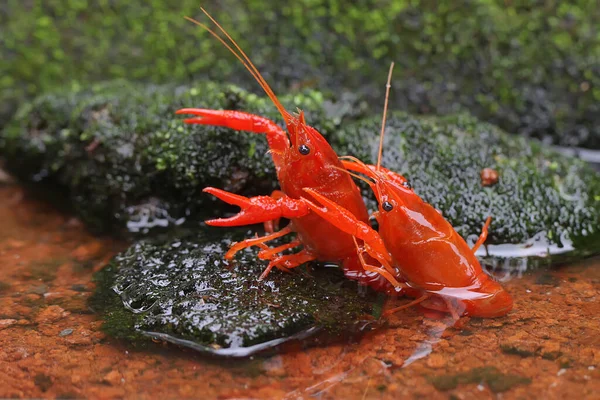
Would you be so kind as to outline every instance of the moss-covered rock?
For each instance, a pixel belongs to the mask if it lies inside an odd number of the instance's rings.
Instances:
[[[203,188],[210,185],[249,195],[267,194],[278,185],[264,137],[217,127],[187,126],[173,112],[180,107],[199,106],[211,108],[242,109],[279,120],[275,109],[268,100],[234,87],[203,83],[191,87],[171,86],[140,86],[117,81],[74,92],[68,91],[45,95],[24,106],[0,136],[0,151],[7,160],[6,168],[27,182],[47,182],[65,190],[80,217],[93,228],[106,231],[112,228],[134,231],[177,225],[187,221],[195,225],[207,216],[215,216],[232,209],[202,193]],[[558,154],[535,141],[509,135],[497,128],[466,115],[439,117],[416,117],[393,112],[387,126],[383,165],[407,176],[424,199],[440,209],[461,235],[476,237],[488,214],[493,218],[488,244],[525,244],[523,248],[508,249],[511,254],[542,255],[551,247],[551,253],[578,256],[599,251],[600,176],[583,162]],[[365,119],[350,102],[330,103],[320,93],[308,91],[301,95],[282,97],[289,110],[297,106],[307,110],[309,122],[326,135],[338,153],[354,155],[367,162],[376,162],[380,117]],[[480,175],[482,168],[491,168],[499,172],[499,183],[488,187],[482,185]],[[489,247],[493,255],[506,254],[506,249]],[[364,192],[374,209],[372,194]]]
[[[464,107],[482,119],[493,122],[510,132],[536,136],[558,143],[600,147],[600,37],[597,32],[600,10],[594,1],[508,2],[498,0],[384,1],[300,0],[283,4],[276,0],[225,0],[206,6],[231,33],[272,83],[282,88],[317,84],[320,90],[351,91],[368,100],[381,99],[382,81],[390,61],[398,62],[394,80],[394,103],[410,112],[453,113]],[[256,89],[255,84],[232,55],[200,28],[184,20],[183,15],[203,18],[196,0],[167,1],[163,0],[113,2],[106,0],[34,1],[6,0],[0,15],[0,123],[23,99],[59,87],[88,87],[90,82],[121,77],[149,82],[186,82],[192,77],[239,83]]]
[[[582,161],[560,155],[537,142],[509,135],[497,128],[467,115],[459,115],[444,117],[414,117],[404,114],[393,114],[387,122],[382,165],[407,177],[418,194],[441,211],[463,237],[471,235],[475,239],[488,215],[493,217],[487,243],[505,243],[533,245],[535,250],[513,249],[515,254],[543,255],[548,247],[553,247],[553,253],[559,253],[577,248],[584,252],[597,252],[600,247],[600,175]],[[337,133],[334,141],[338,147],[366,162],[376,163],[379,141],[380,117],[349,125]],[[480,175],[483,168],[495,169],[499,175],[498,184],[484,187]],[[496,248],[498,254],[503,248]]]
[[[159,226],[178,224],[187,216],[215,215],[208,205],[223,206],[200,191],[207,185],[252,194],[268,193],[277,186],[272,162],[264,136],[245,133],[237,133],[224,128],[184,125],[182,117],[174,114],[175,110],[185,107],[199,107],[219,109],[238,109],[280,120],[276,110],[266,96],[259,97],[232,86],[206,83],[185,87],[173,85],[148,86],[117,81],[96,85],[82,91],[63,91],[40,96],[31,103],[23,105],[16,116],[0,135],[0,152],[7,160],[7,169],[26,182],[50,182],[66,189],[76,212],[93,228],[103,231],[126,226],[133,231]],[[296,106],[306,110],[308,118],[315,127],[325,133],[332,131],[342,117],[332,108],[332,118],[325,117],[323,96],[318,92],[308,91],[301,95],[283,96],[281,101],[291,109]]]
[[[257,278],[266,266],[265,262],[257,261],[257,251],[243,251],[234,264],[228,265],[223,257],[234,237],[237,241],[245,235],[245,231],[210,240],[202,231],[182,239],[172,239],[167,241],[139,242],[113,259],[109,265],[96,275],[97,291],[91,300],[91,305],[104,314],[104,330],[112,336],[136,342],[156,338],[217,355],[243,356],[281,344],[289,340],[305,338],[322,330],[335,334],[354,330],[365,323],[359,322],[364,315],[375,315],[382,310],[373,293],[358,289],[356,284],[345,279],[340,271],[334,268],[319,268],[309,273],[299,270],[289,274],[273,272],[262,282]]]

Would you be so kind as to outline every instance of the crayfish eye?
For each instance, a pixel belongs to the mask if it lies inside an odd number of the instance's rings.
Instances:
[[[298,151],[303,155],[308,155],[310,152],[310,148],[307,146],[303,144],[298,147]]]
[[[391,211],[393,208],[393,204],[388,201],[384,201],[382,204],[382,208],[387,212]]]
[[[402,186],[408,189],[412,189],[412,186],[409,181],[405,181],[401,184],[404,185]]]

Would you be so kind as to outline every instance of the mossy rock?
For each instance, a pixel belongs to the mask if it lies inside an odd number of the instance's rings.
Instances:
[[[223,205],[200,191],[205,187],[214,186],[247,194],[269,194],[277,185],[274,169],[265,139],[260,135],[234,132],[226,128],[183,124],[183,117],[173,114],[178,108],[199,107],[218,109],[238,109],[282,121],[267,96],[260,97],[233,86],[204,83],[190,86],[133,84],[122,81],[112,81],[79,91],[61,91],[44,95],[22,106],[16,116],[0,134],[0,154],[6,158],[8,170],[26,182],[48,183],[65,189],[77,214],[96,231],[118,230],[126,226],[132,231],[179,224],[188,216],[202,217],[215,214]],[[327,102],[331,117],[327,117],[324,110],[325,100],[319,92],[306,91],[293,96],[284,96],[280,99],[289,109],[302,108],[313,125],[325,134],[333,130],[346,112]]]
[[[205,186],[215,186],[247,195],[268,194],[278,185],[264,136],[215,127],[186,125],[173,113],[177,108],[193,106],[244,110],[279,120],[276,109],[267,98],[254,95],[233,86],[202,83],[189,87],[172,85],[144,86],[117,81],[95,86],[85,91],[66,91],[45,95],[25,105],[0,136],[0,150],[7,160],[6,168],[27,182],[44,182],[64,190],[78,215],[91,227],[99,231],[145,231],[188,223],[197,227],[201,220],[235,210],[201,192]],[[493,216],[488,245],[523,245],[509,250],[513,255],[536,256],[552,252],[553,258],[536,258],[536,265],[573,260],[599,250],[600,176],[582,161],[558,154],[535,141],[512,136],[495,127],[464,114],[442,117],[418,117],[392,112],[387,127],[383,165],[408,177],[419,194],[441,211],[463,237],[475,239],[488,215]],[[332,102],[318,92],[308,91],[301,95],[282,97],[287,109],[299,107],[307,111],[309,121],[329,139],[338,153],[354,155],[367,162],[376,162],[380,117],[365,118],[351,101]],[[482,187],[479,173],[484,167],[498,170],[500,178],[496,186]],[[528,258],[516,258],[509,261],[508,269],[518,270],[527,268]],[[504,248],[487,246],[492,255],[507,255]],[[371,193],[364,191],[371,208],[375,207]]]
[[[460,234],[474,243],[488,215],[493,217],[487,242],[489,253],[498,255],[519,254],[544,257],[548,250],[556,255],[552,262],[600,252],[600,175],[584,162],[561,155],[535,141],[509,135],[491,124],[483,123],[468,115],[458,115],[442,117],[416,117],[401,113],[393,113],[387,122],[382,161],[382,165],[407,177],[417,194],[442,212]],[[333,141],[348,154],[354,155],[366,162],[376,163],[379,143],[380,118],[372,118],[346,126],[343,131],[338,131]],[[483,186],[480,175],[483,168],[495,169],[499,175],[499,183],[487,187]],[[511,249],[492,245],[509,244],[518,245]],[[365,194],[373,201],[369,190]],[[486,254],[483,248],[479,254]],[[543,263],[543,258],[536,261]]]
[[[600,9],[594,1],[514,2],[479,0],[419,0],[346,2],[339,0],[300,0],[283,4],[276,0],[224,0],[206,6],[248,53],[270,82],[282,91],[308,85],[336,93],[349,90],[379,108],[385,74],[390,61],[397,62],[392,103],[409,112],[445,114],[467,109],[481,119],[495,123],[509,132],[539,137],[556,144],[600,147],[600,37],[597,33]],[[101,80],[120,78],[156,83],[175,82],[187,83],[192,78],[206,77],[217,82],[232,82],[256,89],[256,84],[227,50],[200,28],[182,18],[187,15],[208,21],[201,13],[198,1],[137,0],[121,2],[79,0],[64,2],[6,0],[0,18],[0,127],[23,99],[61,87],[86,87]]]
[[[262,282],[257,279],[267,264],[257,259],[257,251],[243,250],[234,263],[228,264],[223,257],[233,239],[238,240],[247,232],[228,233],[223,237],[209,238],[204,230],[184,238],[138,242],[112,260],[110,264],[96,275],[97,289],[89,304],[104,315],[104,330],[111,336],[139,343],[153,338],[167,341],[207,353],[226,356],[245,356],[281,345],[291,340],[303,340],[321,331],[334,336],[364,328],[364,316],[371,316],[371,321],[379,314],[382,306],[373,292],[358,289],[356,284],[346,279],[338,268],[319,268],[309,272],[302,268],[289,274],[273,272]]]

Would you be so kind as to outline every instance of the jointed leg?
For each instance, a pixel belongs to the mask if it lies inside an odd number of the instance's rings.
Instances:
[[[289,272],[289,269],[306,262],[305,257],[306,256],[294,257],[303,252],[286,256],[278,255],[277,253],[296,247],[302,244],[297,238],[289,243],[273,248],[267,246],[264,242],[277,238],[277,235],[290,228],[288,226],[277,233],[258,238],[248,239],[242,242],[236,243],[229,250],[225,257],[231,259],[235,253],[243,248],[255,245],[262,249],[258,255],[259,258],[265,260],[271,260],[270,264],[261,275],[259,279],[260,280],[264,279],[274,267],[278,268],[285,272]],[[292,261],[296,260],[300,263],[296,265],[292,265]],[[283,233],[286,234],[292,232],[290,231]]]
[[[376,267],[367,263],[364,258],[363,254],[366,250],[362,247],[359,246],[357,241],[355,237],[353,237],[357,251],[357,254],[364,270],[368,272],[373,272],[378,274],[382,276],[392,284],[396,288],[400,287],[401,288],[406,287],[406,285],[402,284],[395,279],[394,276],[387,271],[383,268]]]
[[[367,224],[359,220],[350,212],[336,203],[315,191],[309,188],[302,189],[314,197],[322,206],[318,206],[308,200],[305,201],[312,211],[344,232],[349,234],[355,238],[363,240],[364,244],[364,249],[368,254],[379,262],[387,272],[387,276],[392,276],[395,272],[391,265],[392,259],[380,235]]]
[[[474,254],[480,246],[484,243],[488,235],[488,229],[491,223],[491,216],[489,216],[486,220],[486,221],[482,229],[482,231],[477,241],[473,247],[472,250]]]
[[[275,267],[286,270],[292,269],[305,263],[316,259],[316,256],[305,249],[304,249],[299,252],[295,254],[278,256],[272,260],[264,271],[259,278],[259,280],[263,280],[269,274],[271,270]]]
[[[270,250],[275,250],[262,243],[260,243],[256,245],[262,249],[264,249],[260,252],[259,253],[259,258],[261,257],[261,253],[268,252],[272,251]],[[290,272],[290,271],[282,266],[277,267],[284,272]],[[261,276],[266,273],[265,272],[264,270],[262,275],[261,273]],[[273,257],[269,258],[264,258],[267,259],[272,259]]]
[[[263,249],[258,255],[259,258],[265,260],[272,260],[277,254],[281,252],[302,245],[301,240],[296,239],[288,243],[274,248],[270,248],[266,246],[261,246]]]
[[[276,218],[276,219],[264,222],[264,228],[266,233],[269,234],[274,232],[279,229],[279,224],[280,218]],[[280,199],[286,196],[282,191],[278,190],[274,190],[271,194],[271,198],[272,198],[276,200]]]
[[[277,232],[261,237],[243,240],[244,241],[234,243],[224,257],[227,259],[232,259],[237,252],[245,248],[253,246],[262,244],[269,241],[276,239],[285,235],[292,232],[292,231],[289,225]]]
[[[443,299],[445,302],[448,310],[447,310],[451,315],[454,321],[458,321],[460,318],[460,316],[458,312],[457,313],[457,308],[455,304],[451,304],[453,303],[448,299],[444,297],[443,298]],[[489,217],[488,220],[489,222]]]
[[[279,192],[277,199],[269,196],[255,196],[250,198],[232,193],[219,189],[211,187],[207,187],[202,191],[211,194],[229,204],[235,205],[241,208],[240,212],[232,217],[216,219],[206,221],[207,225],[224,227],[235,226],[240,226],[276,220],[282,217],[287,218],[296,218],[304,216],[310,213],[308,205],[301,199],[293,199]]]
[[[383,312],[382,316],[385,317],[395,313],[401,310],[409,308],[420,303],[430,297],[430,294],[426,293],[420,297],[408,303],[401,306],[390,309],[384,312]]]

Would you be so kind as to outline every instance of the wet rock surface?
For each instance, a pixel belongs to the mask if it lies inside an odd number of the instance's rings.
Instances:
[[[345,279],[337,268],[317,269],[309,272],[301,268],[290,274],[272,272],[263,282],[257,279],[268,263],[257,260],[257,251],[245,251],[232,262],[225,262],[224,256],[233,238],[244,238],[244,233],[211,238],[201,231],[189,237],[160,243],[139,242],[117,257],[96,276],[98,290],[90,304],[105,315],[104,331],[116,337],[132,340],[146,340],[158,338],[204,352],[227,356],[244,356],[282,344],[286,341],[304,339],[321,331],[334,335],[363,328],[369,316],[382,310],[376,295],[365,290],[360,294],[356,284]]]
[[[508,316],[497,319],[464,319],[456,328],[449,328],[450,321],[429,318],[415,307],[394,315],[382,329],[370,332],[358,342],[340,341],[329,345],[306,348],[299,343],[291,344],[284,354],[233,361],[206,359],[195,351],[162,342],[153,344],[141,351],[104,334],[99,315],[90,312],[88,301],[94,290],[92,275],[103,267],[113,255],[127,248],[126,244],[92,237],[68,215],[61,214],[15,187],[0,187],[0,218],[4,223],[0,236],[0,338],[0,398],[127,398],[153,399],[158,397],[213,398],[376,398],[389,399],[422,397],[434,399],[463,398],[495,398],[500,392],[504,399],[574,398],[595,399],[600,389],[600,302],[600,270],[597,259],[584,264],[574,264],[555,270],[529,273],[503,284],[515,299],[515,309]],[[52,273],[41,277],[38,273],[40,261],[44,261]],[[526,354],[515,354],[503,350],[508,346],[530,352]],[[511,385],[497,386],[506,376],[513,377]],[[391,300],[389,307],[401,305],[405,300]],[[73,330],[72,334],[60,336],[67,330]]]

